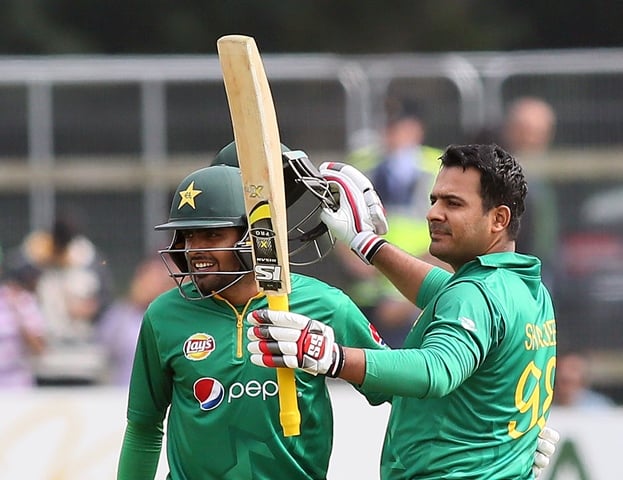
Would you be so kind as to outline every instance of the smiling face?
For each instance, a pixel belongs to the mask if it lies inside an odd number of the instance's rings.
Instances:
[[[240,275],[244,273],[240,262],[233,249],[236,244],[241,238],[241,229],[237,227],[225,227],[221,228],[212,228],[182,231],[188,266],[194,282],[205,296],[213,292],[220,292],[232,288],[232,284]]]
[[[449,264],[456,270],[479,255],[495,252],[512,250],[515,243],[509,242],[505,233],[510,219],[510,210],[504,205],[485,211],[481,194],[480,172],[476,168],[470,167],[464,169],[460,166],[444,166],[439,172],[431,194],[431,207],[427,215],[431,240],[429,250],[432,255]]]

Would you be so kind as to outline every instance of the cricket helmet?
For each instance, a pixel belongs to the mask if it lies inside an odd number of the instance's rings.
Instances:
[[[334,245],[335,241],[325,224],[320,221],[320,214],[322,207],[327,207],[337,210],[337,205],[329,190],[327,181],[323,178],[304,152],[299,150],[293,151],[281,143],[282,160],[288,227],[288,247],[290,264],[294,266],[301,266],[313,264],[325,257],[331,250]],[[231,142],[219,151],[211,165],[222,164],[239,167],[235,142]]]
[[[252,253],[244,202],[240,172],[238,168],[226,165],[215,165],[196,170],[182,180],[175,192],[172,202],[168,222],[155,227],[156,230],[173,230],[173,238],[168,248],[159,251],[171,277],[175,280],[183,297],[192,300],[209,297],[224,290],[238,281],[246,274],[252,272]],[[184,231],[239,226],[241,230],[241,239],[232,247],[197,249],[190,250],[185,248]],[[241,265],[240,270],[199,273],[191,273],[186,256],[193,251],[233,251]],[[231,275],[232,281],[218,292],[207,294],[201,292],[195,281],[197,275]],[[190,298],[181,286],[186,276],[196,284],[197,295]],[[170,265],[170,260],[175,266]]]

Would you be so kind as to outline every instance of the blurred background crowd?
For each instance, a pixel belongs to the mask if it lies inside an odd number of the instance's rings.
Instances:
[[[209,12],[192,2],[182,5],[150,4],[148,16],[141,2],[131,1],[120,10],[119,22],[104,22],[101,9],[68,0],[61,3],[12,1],[1,7],[6,25],[0,33],[0,140],[0,245],[3,253],[0,292],[0,387],[42,388],[52,386],[127,385],[136,337],[144,308],[158,293],[175,286],[156,251],[170,241],[152,228],[165,221],[173,189],[187,173],[210,162],[216,152],[231,140],[231,125],[214,45],[217,37],[230,32],[256,35],[271,83],[284,144],[307,152],[314,164],[330,160],[351,162],[370,176],[386,206],[390,224],[389,239],[411,253],[427,258],[428,234],[424,216],[440,153],[451,143],[496,142],[518,156],[529,178],[528,206],[517,249],[541,257],[545,279],[557,307],[559,358],[555,401],[562,405],[606,406],[623,403],[623,179],[623,53],[620,29],[603,27],[617,16],[605,14],[598,5],[578,17],[570,1],[562,13],[538,2],[518,13],[513,2],[470,2],[471,9],[457,8],[456,2],[396,2],[393,9],[376,7],[374,2],[342,2],[329,8],[326,2],[303,2],[295,10],[279,2],[248,3],[246,13],[233,13],[236,2],[224,2]],[[297,268],[346,290],[376,326],[388,344],[399,346],[419,312],[374,271],[339,246],[319,265]],[[337,27],[356,20],[366,26],[356,31]],[[414,17],[430,19],[412,28]],[[21,28],[25,21],[41,28]]]

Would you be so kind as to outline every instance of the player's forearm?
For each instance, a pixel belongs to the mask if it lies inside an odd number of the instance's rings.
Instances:
[[[117,476],[117,480],[153,480],[156,473],[162,445],[162,439],[163,433],[161,425],[142,425],[128,421],[123,441],[119,462]]]
[[[426,394],[430,387],[430,380],[425,361],[420,352],[415,349],[399,350],[382,350],[376,351],[360,349],[344,348],[344,365],[340,373],[339,377],[350,382],[363,386],[365,390],[387,393],[393,395],[398,395],[422,397]]]
[[[426,276],[434,266],[418,259],[391,244],[386,244],[374,255],[372,263],[402,294],[409,302],[415,303],[420,288]]]
[[[345,356],[344,365],[339,377],[361,384],[364,390],[378,392],[401,396],[421,398],[439,398],[445,396],[459,386],[477,368],[478,356],[468,341],[463,342],[453,335],[438,334],[427,339],[421,348],[407,348],[392,350],[376,350],[344,349]]]
[[[442,396],[450,391],[450,384],[447,376],[441,372],[434,379],[430,377],[430,361],[422,351],[415,349],[380,350],[375,351],[362,349],[344,348],[344,365],[338,377],[361,386],[366,390],[385,393],[393,395],[423,398],[427,396]]]
[[[365,351],[362,349],[343,347],[344,361],[344,365],[339,375],[339,377],[354,384],[359,385],[363,383],[365,376],[366,363],[365,362]]]

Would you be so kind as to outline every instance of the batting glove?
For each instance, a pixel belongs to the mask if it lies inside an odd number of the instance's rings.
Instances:
[[[537,449],[535,453],[533,468],[532,469],[535,479],[539,477],[542,472],[542,470],[548,466],[550,462],[550,458],[556,450],[556,445],[560,439],[560,435],[556,430],[546,427],[539,433],[537,444]]]
[[[369,179],[354,167],[341,163],[327,162],[320,165],[319,170],[321,174],[329,184],[329,188],[339,205],[337,211],[324,207],[319,218],[329,227],[335,237],[347,244],[365,263],[370,264],[374,255],[386,241],[379,236],[387,233],[388,227],[382,203]]]
[[[290,312],[269,310],[256,310],[248,314],[247,319],[252,326],[247,330],[247,336],[251,341],[247,347],[251,355],[251,362],[259,366],[274,368],[299,368],[313,375],[326,375],[334,378],[338,376],[343,366],[344,358],[342,347],[334,342],[334,333],[331,327],[302,315]]]

